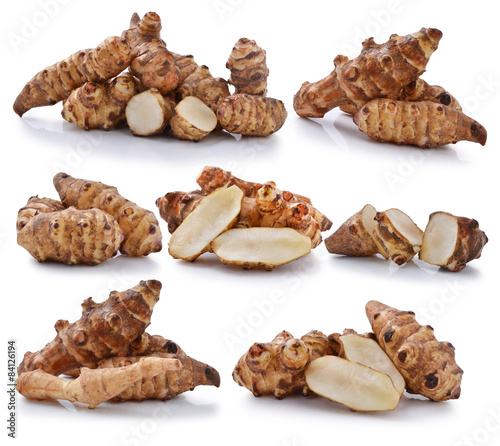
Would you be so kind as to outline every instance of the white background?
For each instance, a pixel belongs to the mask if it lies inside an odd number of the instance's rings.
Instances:
[[[169,402],[104,404],[95,410],[52,402],[32,402],[18,396],[17,433],[19,443],[136,445],[141,444],[261,444],[277,446],[319,444],[423,445],[498,444],[500,425],[498,370],[492,365],[497,355],[499,298],[497,289],[498,247],[498,106],[500,79],[496,46],[497,18],[491,2],[396,1],[300,2],[235,0],[120,2],[37,1],[10,2],[4,11],[2,32],[1,181],[0,261],[3,319],[1,326],[4,357],[0,382],[6,382],[6,341],[17,340],[19,362],[25,351],[40,349],[55,336],[53,325],[59,318],[75,321],[80,316],[80,303],[89,296],[101,302],[112,289],[124,290],[144,279],[159,279],[164,285],[148,331],[177,341],[188,354],[219,369],[222,387],[200,387]],[[316,207],[330,217],[335,228],[368,202],[378,209],[401,208],[424,229],[430,212],[441,210],[477,219],[490,238],[482,257],[454,275],[416,260],[400,268],[378,257],[359,259],[328,255],[323,243],[309,256],[270,272],[261,270],[245,271],[224,266],[208,253],[192,264],[172,259],[167,252],[168,231],[163,220],[164,250],[145,259],[117,257],[95,267],[39,264],[16,244],[15,223],[17,211],[33,195],[57,198],[51,179],[58,171],[115,185],[124,196],[156,212],[155,199],[169,191],[194,189],[197,174],[205,164],[218,165],[250,181],[276,180],[278,187],[311,197]],[[21,120],[10,108],[24,85],[36,72],[80,49],[95,46],[109,35],[120,34],[135,10],[141,15],[152,9],[163,18],[163,37],[172,51],[193,54],[198,63],[208,65],[215,76],[229,77],[224,64],[235,42],[242,36],[254,39],[268,52],[269,95],[284,100],[290,114],[284,128],[266,139],[235,138],[227,134],[211,135],[197,145],[167,137],[135,138],[126,130],[85,132],[59,118],[61,105],[29,111]],[[418,320],[433,325],[438,339],[455,344],[457,361],[464,370],[461,399],[438,404],[404,396],[395,412],[362,414],[318,397],[256,398],[232,381],[231,372],[239,357],[256,341],[269,341],[284,328],[299,337],[314,328],[329,333],[350,327],[362,332],[370,330],[363,306],[370,299],[378,299],[397,308],[416,311]],[[357,56],[362,38],[370,36],[383,43],[392,33],[409,34],[424,26],[442,29],[444,36],[423,77],[446,88],[462,102],[465,111],[489,129],[487,146],[464,142],[428,151],[373,142],[357,130],[349,117],[334,109],[321,120],[300,119],[294,112],[291,99],[303,81],[317,81],[333,70],[333,58],[340,53]],[[2,420],[7,420],[7,401],[2,399]],[[6,421],[2,421],[2,436],[7,436]]]

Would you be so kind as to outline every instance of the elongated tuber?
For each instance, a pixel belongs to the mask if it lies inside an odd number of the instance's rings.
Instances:
[[[125,114],[128,126],[133,134],[137,136],[149,136],[163,133],[172,118],[173,112],[173,105],[170,100],[162,96],[157,88],[152,88],[138,94],[131,98],[126,107]]]
[[[199,190],[194,190],[196,191],[186,192],[178,191],[170,192],[161,197],[156,200],[156,204],[159,209],[160,215],[168,224],[168,231],[172,234],[187,217],[196,207],[205,196],[203,192]]]
[[[440,266],[451,271],[459,271],[463,269],[469,261],[480,258],[484,245],[489,241],[486,234],[479,228],[478,221],[464,217],[457,217],[451,214],[444,212],[436,212],[431,214],[423,237],[422,248],[419,254],[420,259],[432,264]]]
[[[180,73],[175,61],[174,57],[161,41],[155,39],[151,41],[144,43],[137,48],[137,55],[132,61],[130,65],[130,72],[139,79],[144,89],[157,88],[162,95],[165,95],[176,88],[181,83]]]
[[[40,198],[37,196],[33,196],[35,197],[30,197],[27,203],[24,207],[19,210],[16,224],[17,234],[25,227],[29,220],[35,217],[41,213],[49,213],[61,211],[65,209],[63,205],[60,201],[53,200],[48,198]]]
[[[430,148],[465,140],[479,143],[484,146],[488,134],[483,126],[460,111],[431,101],[410,102],[387,99],[376,99],[365,104],[355,116],[354,121],[361,131],[378,142],[393,142],[399,144],[412,144],[422,148]]]
[[[398,310],[376,301],[369,301],[366,305],[366,312],[373,330],[382,349],[386,352],[405,379],[406,383],[406,390],[411,393],[420,394],[434,401],[442,401],[459,398],[461,389],[460,385],[463,372],[455,361],[455,350],[452,344],[448,342],[437,342],[432,327],[420,325],[415,319],[415,315],[412,311],[407,312]]]
[[[97,304],[90,298],[84,301],[82,305],[83,313],[79,320],[71,324],[66,320],[60,320],[54,325],[58,335],[41,350],[35,353],[27,352],[18,369],[18,374],[39,369],[53,375],[58,375],[80,367],[96,367],[98,361],[114,356],[128,356],[132,343],[137,340],[150,341],[142,335],[149,324],[153,308],[159,298],[161,283],[155,280],[141,282],[131,289],[121,292],[112,291],[105,302]],[[135,342],[134,346],[135,350],[140,350],[140,342]]]
[[[355,411],[380,411],[387,410],[391,411],[396,408],[400,398],[400,393],[396,390],[390,377],[386,374],[361,364],[334,356],[324,356],[315,360],[306,368],[305,375],[307,384],[313,392],[339,403],[343,404]]]
[[[123,239],[123,234],[116,219],[107,213],[98,209],[78,210],[73,207],[67,209],[48,213],[40,213],[27,221],[17,235],[17,243],[28,251],[38,262],[53,261],[65,263],[70,265],[81,264],[96,265],[116,255]]]
[[[62,172],[55,175],[54,184],[63,204],[68,207],[72,206],[82,210],[96,208],[103,210],[116,218],[124,234],[124,239],[120,248],[122,254],[133,256],[145,256],[161,250],[162,246],[161,232],[156,218],[152,212],[143,208],[121,196],[116,188],[99,182],[74,178]]]
[[[194,210],[187,217],[171,236],[169,243],[169,253],[175,258],[187,260],[194,260],[201,254],[209,249],[210,242],[223,232],[233,226],[236,222],[241,209],[241,205],[243,194],[241,190],[236,186],[218,189],[204,198]]]
[[[217,118],[223,129],[231,133],[249,136],[267,136],[276,132],[283,126],[287,117],[287,112],[283,102],[277,99],[267,97],[244,94],[235,94],[225,98],[220,104],[217,110]]]
[[[156,376],[170,372],[177,372],[183,367],[181,362],[178,358],[142,357],[136,362],[122,367],[93,369],[82,368],[79,377],[72,381],[67,381],[42,370],[30,371],[21,373],[16,381],[16,387],[19,393],[27,398],[36,400],[51,399],[60,399],[88,404],[91,410],[100,404],[113,398],[130,388],[136,383],[140,384],[145,380],[153,380]]]
[[[72,91],[68,98],[63,103],[62,117],[69,122],[73,123],[85,130],[96,129],[110,130],[125,120],[125,109],[129,101],[138,91],[137,80],[129,75],[121,75],[103,84],[99,84],[94,82],[87,82],[83,86]]]
[[[462,108],[456,98],[454,97],[442,87],[434,85],[435,86],[430,85],[425,81],[420,78],[415,81],[411,82],[402,89],[398,99],[406,101],[430,101],[444,105],[462,112]]]
[[[304,117],[323,117],[326,112],[340,105],[352,104],[359,109],[373,98],[384,98],[397,99],[402,89],[412,82],[417,80],[425,70],[428,60],[437,47],[442,35],[441,31],[433,28],[423,28],[418,32],[405,36],[392,35],[388,41],[383,44],[376,44],[372,37],[364,41],[361,53],[357,58],[350,60],[345,56],[338,55],[335,59],[335,68],[333,72],[323,79],[315,83],[305,82],[294,97],[294,108],[298,115]]]
[[[267,78],[269,74],[269,70],[266,63],[266,51],[257,45],[255,41],[245,38],[240,38],[235,45],[225,66],[232,72],[228,82],[235,87],[235,94],[245,94],[265,96],[267,91]]]
[[[224,264],[242,266],[245,270],[262,266],[269,270],[292,261],[311,252],[311,240],[294,229],[287,228],[254,227],[252,228],[244,228],[230,229],[213,240],[210,245],[211,249]]]
[[[25,86],[16,99],[14,105],[14,110],[20,117],[31,108],[52,105],[68,97],[73,90],[88,82],[103,82],[116,76],[130,64],[133,56],[131,49],[125,40],[118,37],[109,37],[94,49],[82,50],[73,54],[66,59],[48,67],[36,74]]]
[[[299,339],[293,337],[290,333],[283,331],[276,336],[272,342],[266,343],[256,343],[251,346],[247,353],[240,358],[233,372],[233,378],[235,382],[251,391],[254,396],[273,395],[279,400],[286,396],[296,394],[308,395],[312,392],[307,384],[304,372],[311,361],[326,355],[335,355],[338,351],[338,343],[318,331],[312,331]]]
[[[163,358],[179,361],[181,367],[176,370],[165,370],[155,376],[137,381],[126,389],[114,397],[112,401],[143,400],[148,399],[169,400],[184,392],[194,390],[194,388],[200,385],[212,385],[219,388],[220,382],[220,376],[216,369],[208,365],[191,358],[185,355],[160,353],[156,353],[148,357],[148,359]],[[133,365],[143,360],[141,357],[114,357],[101,361],[97,369],[103,370]]]
[[[351,256],[370,256],[379,253],[379,250],[367,229],[364,222],[369,226],[375,218],[377,212],[375,208],[368,203],[363,209],[352,216],[338,229],[332,235],[325,239],[325,245],[329,253]]]
[[[187,96],[173,109],[173,114],[170,125],[174,137],[184,140],[199,141],[215,129],[217,125],[217,118],[214,112],[198,98],[194,96]]]

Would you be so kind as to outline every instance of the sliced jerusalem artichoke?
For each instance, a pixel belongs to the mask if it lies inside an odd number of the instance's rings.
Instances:
[[[480,257],[483,247],[488,241],[486,234],[479,228],[478,221],[464,217],[457,217],[451,214],[444,212],[436,212],[431,215],[423,237],[422,248],[419,254],[419,258],[425,262],[443,267],[451,271],[459,271],[465,267],[466,263]]]
[[[163,132],[172,117],[172,106],[168,99],[164,98],[156,88],[152,88],[134,96],[128,103],[125,112],[128,126],[133,134],[137,136],[149,136],[159,134]]]
[[[334,356],[323,356],[311,362],[305,372],[307,385],[316,393],[329,399],[345,405],[355,411],[380,411],[387,410],[391,411],[395,409],[400,399],[400,393],[396,390],[390,377],[386,374],[361,364]]]
[[[283,264],[288,263],[311,252],[311,239],[290,228],[278,228],[256,227],[254,228],[238,228],[228,230],[211,242],[211,249],[223,263],[242,266],[247,269],[262,266],[269,270]]]
[[[366,228],[372,237],[380,252],[385,258],[393,261],[398,265],[403,265],[412,259],[419,251],[422,244],[423,233],[413,221],[404,213],[397,209],[390,209],[384,212],[377,212],[373,221],[368,221],[364,222]]]
[[[179,139],[195,141],[199,141],[215,129],[217,122],[217,118],[214,112],[198,98],[194,96],[187,96],[175,107],[170,123],[172,134]]]
[[[333,234],[325,240],[325,246],[330,253],[351,256],[369,256],[379,253],[377,246],[370,235],[365,226],[365,222],[370,222],[371,227],[377,212],[375,208],[368,203],[358,212],[352,216]]]
[[[236,185],[231,187],[218,189],[204,198],[198,205],[186,218],[173,233],[169,242],[169,253],[175,258],[187,260],[194,260],[204,252],[208,250],[211,242],[218,236],[236,223],[239,214],[241,209],[241,204],[243,197],[243,193]]]
[[[389,357],[375,340],[370,338],[353,333],[341,335],[338,339],[342,345],[342,357],[350,361],[361,364],[388,375],[391,379],[397,392],[401,395],[405,388],[405,381],[402,375],[397,369]]]

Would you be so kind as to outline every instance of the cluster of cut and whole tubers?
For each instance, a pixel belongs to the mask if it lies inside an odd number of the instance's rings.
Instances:
[[[463,269],[469,261],[479,258],[488,239],[476,220],[464,217],[458,217],[446,212],[435,212],[430,215],[428,224],[423,232],[408,215],[397,209],[390,209],[379,213],[372,205],[367,204],[358,212],[352,216],[333,234],[325,240],[325,246],[330,253],[351,256],[369,256],[380,253],[385,259],[389,259],[401,266],[407,263],[418,253],[419,258],[426,262],[455,272]]]
[[[17,243],[23,247],[39,262],[50,261],[62,262],[70,265],[81,264],[95,265],[115,256],[118,250],[124,255],[133,256],[145,256],[162,250],[162,236],[158,222],[154,214],[121,196],[116,188],[99,182],[75,178],[62,172],[55,175],[53,182],[61,201],[45,198],[31,197],[25,206],[19,210],[17,220]]]
[[[366,305],[366,313],[374,332],[361,335],[350,329],[327,336],[318,331],[312,331],[299,339],[284,330],[271,343],[254,343],[238,362],[232,375],[235,382],[251,391],[254,396],[273,395],[280,400],[289,395],[300,394],[306,396],[314,393],[343,404],[355,411],[369,411],[394,410],[399,402],[404,390],[413,394],[419,394],[434,401],[443,401],[460,398],[462,371],[455,361],[455,349],[451,343],[436,341],[432,327],[419,325],[412,311],[401,311],[376,301],[369,301]]]
[[[350,60],[345,56],[339,55],[334,59],[335,69],[323,79],[314,83],[305,82],[294,96],[294,108],[299,116],[319,118],[337,106],[343,111],[354,116],[354,122],[360,130],[376,141],[415,145],[424,148],[431,148],[464,140],[486,144],[487,132],[483,126],[463,113],[459,102],[442,87],[429,85],[420,77],[424,72],[430,57],[437,48],[442,35],[440,30],[432,28],[423,28],[418,32],[404,36],[393,34],[385,44],[376,44],[372,37],[364,41],[361,53],[357,58]]]
[[[172,235],[169,242],[169,252],[174,258],[192,261],[199,257],[203,252],[212,251],[224,264],[239,265],[247,269],[262,266],[269,270],[307,254],[321,242],[321,232],[331,228],[331,221],[314,207],[309,198],[278,189],[273,181],[262,184],[244,181],[217,167],[206,166],[197,178],[197,182],[201,189],[190,192],[170,192],[156,201],[161,216],[168,224],[168,230]]]
[[[149,326],[153,309],[159,298],[161,283],[155,280],[142,281],[131,289],[122,292],[112,291],[107,300],[97,304],[90,297],[82,303],[82,317],[72,324],[63,319],[55,323],[57,336],[43,348],[35,353],[27,352],[18,369],[16,388],[24,397],[35,400],[59,399],[88,404],[91,409],[108,400],[117,401],[154,399],[168,400],[199,385],[220,386],[220,374],[212,367],[190,357],[174,342],[157,335],[149,335],[145,330]],[[68,380],[58,376],[62,374],[73,376],[75,380]]]
[[[279,130],[285,122],[287,115],[283,102],[267,96],[267,79],[269,71],[266,64],[266,52],[252,40],[241,37],[233,48],[226,66],[231,72],[229,82],[221,78],[214,78],[206,65],[197,65],[192,55],[180,55],[169,51],[160,35],[162,26],[160,17],[155,12],[148,12],[142,19],[134,12],[129,29],[124,31],[120,37],[115,36],[107,38],[96,48],[76,52],[66,59],[46,68],[35,75],[25,86],[14,103],[14,111],[20,116],[32,108],[50,105],[63,101],[62,118],[86,130],[98,128],[108,130],[126,123],[134,135],[145,136],[161,134],[169,128],[174,136],[180,139],[198,141],[216,129],[223,129],[231,133],[252,136],[267,136]],[[229,84],[235,86],[234,94],[229,91]],[[129,73],[121,73],[128,68]]]

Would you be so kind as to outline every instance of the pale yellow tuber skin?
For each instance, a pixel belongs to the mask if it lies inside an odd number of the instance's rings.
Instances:
[[[121,124],[125,119],[125,109],[129,100],[139,91],[137,79],[130,75],[121,75],[103,84],[91,82],[86,82],[83,86],[72,91],[70,95],[63,103],[62,117],[69,122],[73,123],[85,130],[94,129],[98,129],[109,130]]]
[[[78,210],[73,207],[64,210],[47,213],[40,213],[27,221],[18,233],[17,243],[28,251],[38,262],[55,261],[70,265],[81,264],[96,265],[116,255],[123,239],[123,233],[115,218],[100,209]]]
[[[225,66],[232,72],[228,82],[235,87],[235,94],[245,94],[266,96],[267,91],[267,78],[269,74],[269,70],[266,63],[266,51],[261,48],[255,41],[245,38],[240,38],[235,45]]]
[[[438,103],[429,101],[413,102],[400,101],[388,99],[374,99],[363,106],[355,116],[354,121],[361,131],[378,142],[392,142],[398,144],[411,144],[423,148],[431,148],[448,144],[452,144],[464,140],[475,142],[485,145],[487,137],[486,129],[476,121],[457,110]]]
[[[120,248],[120,252],[125,255],[136,256],[145,256],[155,252],[159,252],[162,248],[162,237],[158,222],[154,214],[121,196],[115,187],[109,186],[100,182],[74,178],[62,172],[54,176],[54,184],[64,206],[74,206],[78,209],[85,209],[98,208],[110,214],[116,218],[124,234],[124,239]]]
[[[68,381],[41,370],[31,371],[20,374],[16,382],[16,387],[19,393],[29,399],[39,400],[50,399],[59,399],[87,404],[91,410],[100,404],[113,398],[130,388],[136,383],[154,379],[157,375],[182,370],[182,362],[176,358],[142,357],[136,363],[115,368],[106,368],[94,369],[82,368],[79,377],[72,381]]]
[[[285,123],[287,116],[287,112],[283,102],[277,99],[260,96],[244,94],[234,94],[224,99],[220,104],[217,110],[217,118],[222,128],[230,133],[239,134],[247,136],[268,136],[278,131]]]
[[[448,342],[438,342],[434,335],[432,327],[420,325],[415,319],[415,314],[410,311],[401,311],[376,301],[369,301],[366,305],[366,313],[379,344],[388,355],[404,378],[406,383],[406,390],[411,393],[420,394],[434,401],[443,401],[459,398],[461,390],[461,382],[463,371],[457,364],[455,360],[455,350],[452,344]]]
[[[297,340],[290,333],[283,331],[275,337],[271,343],[254,343],[247,353],[240,358],[233,372],[233,378],[235,382],[251,391],[254,396],[274,395],[278,400],[290,395],[299,394],[306,396],[312,393],[306,383],[304,371],[310,362],[325,355],[337,355],[339,347],[337,342],[318,331],[312,331]]]
[[[73,90],[88,82],[103,82],[116,76],[122,71],[129,66],[133,56],[131,49],[125,40],[118,37],[109,37],[94,49],[82,50],[73,54],[66,59],[48,67],[36,74],[25,86],[15,101],[14,110],[20,117],[31,108],[52,105],[67,98]]]
[[[149,42],[144,43],[137,48],[137,55],[132,61],[130,65],[130,72],[139,79],[144,89],[157,88],[162,95],[165,95],[176,88],[181,82],[180,72],[175,62],[174,57],[161,41],[155,39]]]

